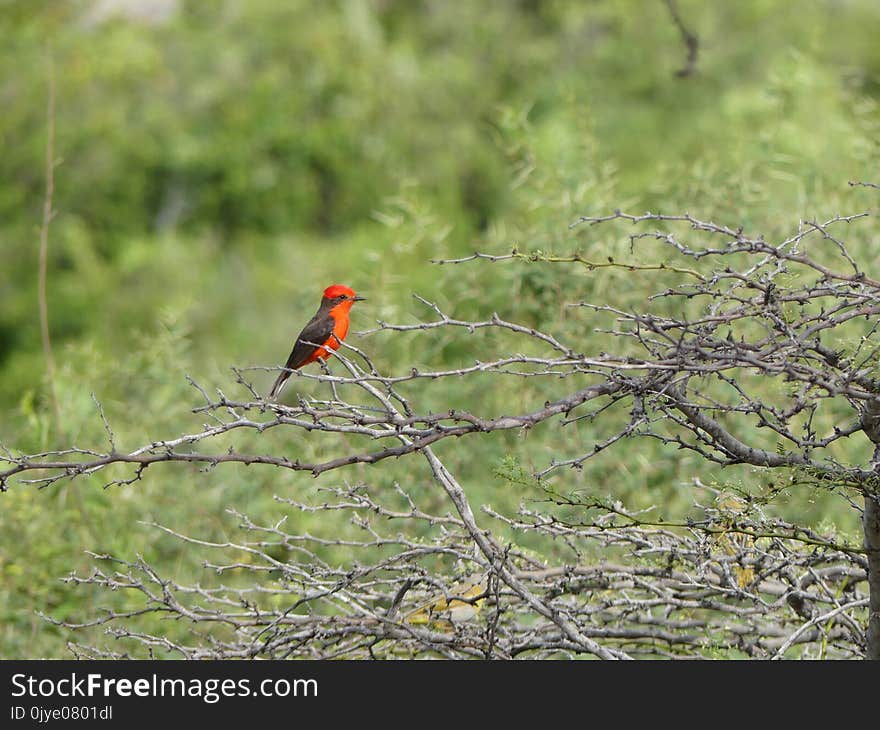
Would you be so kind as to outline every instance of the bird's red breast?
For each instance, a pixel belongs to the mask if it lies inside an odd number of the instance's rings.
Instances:
[[[327,315],[334,320],[332,334],[323,342],[323,346],[316,348],[305,360],[300,367],[309,363],[314,362],[320,358],[326,360],[329,354],[328,349],[334,350],[338,350],[340,346],[340,342],[345,339],[349,329],[350,321],[349,314],[353,301],[349,300],[341,303],[330,309]]]

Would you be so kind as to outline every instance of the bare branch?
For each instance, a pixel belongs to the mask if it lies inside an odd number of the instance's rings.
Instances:
[[[680,77],[687,77],[693,74],[696,70],[699,46],[699,42],[698,37],[685,26],[678,9],[676,0],[664,0],[671,17],[681,36],[687,52],[686,60],[684,66],[675,73]]]

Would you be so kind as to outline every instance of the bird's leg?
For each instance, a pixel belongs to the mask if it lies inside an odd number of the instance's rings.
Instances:
[[[328,376],[331,374],[326,360],[322,357],[318,357],[317,360],[323,373]],[[330,380],[329,384],[332,394],[332,398],[333,402],[339,402],[339,398],[336,387],[336,383]]]

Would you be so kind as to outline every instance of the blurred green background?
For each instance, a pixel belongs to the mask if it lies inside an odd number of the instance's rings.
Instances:
[[[514,264],[436,267],[430,258],[519,249],[604,256],[627,250],[610,230],[567,228],[578,216],[627,209],[693,213],[774,236],[791,231],[801,219],[876,208],[876,191],[847,188],[848,179],[880,180],[880,6],[873,0],[678,0],[682,18],[701,41],[696,75],[678,78],[686,52],[662,0],[447,2],[439,0],[226,0],[149,2],[0,0],[0,443],[29,453],[65,445],[104,447],[105,437],[90,393],[101,400],[122,449],[200,428],[199,398],[184,376],[238,395],[229,367],[279,364],[328,283],[345,282],[370,299],[353,314],[355,331],[381,320],[410,322],[428,315],[412,298],[414,291],[459,317],[500,315],[561,334],[587,352],[595,336],[586,320],[562,304],[581,300],[639,302],[648,292],[633,275]],[[319,484],[366,479],[380,486],[401,478],[437,510],[444,501],[414,462],[328,474],[320,479],[259,469],[154,467],[136,485],[103,490],[104,478],[40,490],[19,486],[0,497],[0,657],[65,657],[69,634],[40,620],[35,611],[73,620],[88,617],[109,599],[58,582],[66,574],[92,565],[86,549],[149,559],[172,576],[198,575],[203,554],[139,523],[154,520],[207,540],[236,537],[227,506],[267,520],[280,513],[272,494],[307,499]],[[560,489],[596,489],[638,502],[689,505],[689,478],[753,481],[751,473],[715,473],[693,458],[639,442],[612,449],[582,472],[560,474]],[[527,497],[497,471],[511,453],[530,468],[569,454],[611,429],[586,424],[566,432],[465,440],[441,449],[475,499],[508,510]],[[452,332],[352,339],[386,369],[469,364],[507,346],[494,335]],[[48,300],[61,420],[54,421],[40,340],[37,300],[38,239],[45,184],[46,102],[50,64],[56,85],[56,186],[49,246]],[[532,405],[545,395],[501,380],[475,381],[424,392],[423,407],[463,403],[481,413]],[[855,534],[855,515],[844,502],[800,494],[794,503],[801,518]],[[340,445],[270,432],[260,438],[236,437],[241,448],[306,455]],[[878,233],[870,222],[853,239],[869,270]],[[290,518],[314,532],[338,529],[296,514]],[[258,372],[254,383],[265,392],[272,375]]]

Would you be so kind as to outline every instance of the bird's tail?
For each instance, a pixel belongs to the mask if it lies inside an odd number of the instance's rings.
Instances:
[[[290,375],[290,372],[285,370],[280,373],[269,392],[268,399],[273,400],[277,397]]]

